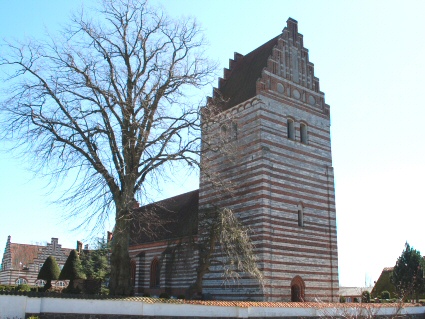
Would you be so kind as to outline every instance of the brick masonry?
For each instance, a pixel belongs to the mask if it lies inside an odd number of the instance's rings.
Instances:
[[[258,300],[276,301],[293,299],[294,279],[300,286],[303,301],[321,300],[336,301],[338,297],[338,266],[334,183],[330,137],[329,107],[324,101],[324,94],[319,89],[319,79],[314,76],[314,66],[308,59],[308,50],[303,47],[303,36],[297,32],[297,21],[289,19],[288,24],[279,37],[261,77],[257,82],[257,95],[246,102],[234,106],[221,114],[222,122],[232,123],[232,128],[237,130],[228,141],[235,153],[231,157],[220,152],[206,154],[211,167],[233,187],[233,196],[223,199],[201,175],[200,192],[200,207],[215,205],[232,208],[241,220],[255,232],[252,237],[267,284],[262,289],[253,279],[242,279],[237,285],[226,290],[222,289],[220,269],[216,268],[205,278],[205,290],[220,298],[236,298],[242,296]],[[219,136],[222,128],[218,125],[210,127],[206,135]],[[307,140],[301,140],[301,126],[307,127]],[[293,122],[293,136],[288,135],[288,122]],[[303,224],[299,225],[299,210],[302,214]],[[232,62],[226,75],[231,73]]]
[[[244,276],[237,282],[223,283],[221,267],[210,267],[211,272],[204,277],[204,292],[212,294],[216,299],[275,301],[337,301],[339,296],[337,237],[334,180],[330,136],[330,107],[325,102],[324,93],[320,91],[319,80],[314,74],[314,65],[309,60],[308,50],[303,46],[303,36],[298,31],[298,22],[290,18],[281,34],[250,53],[245,60],[241,54],[235,54],[219,83],[216,93],[225,88],[235,73],[243,67],[250,69],[249,61],[257,61],[253,55],[266,52],[268,56],[258,78],[241,80],[254,82],[255,94],[242,94],[245,84],[233,86],[234,99],[231,95],[229,101],[238,101],[233,105],[227,104],[217,116],[216,124],[203,128],[203,141],[209,140],[213,144],[220,144],[219,151],[208,151],[203,154],[202,162],[232,191],[224,196],[222,191],[214,187],[201,170],[199,196],[199,209],[214,206],[233,208],[239,219],[253,231],[251,238],[255,245],[259,264],[265,278],[265,285],[261,287],[256,280]],[[131,247],[130,254],[135,262],[135,281],[136,291],[145,291],[149,286],[149,268],[154,257],[167,261],[164,252],[179,241],[168,241]],[[194,282],[197,257],[195,252],[177,267],[172,279],[161,278],[161,288],[170,287],[170,291],[183,290]],[[240,102],[242,96],[247,98]]]

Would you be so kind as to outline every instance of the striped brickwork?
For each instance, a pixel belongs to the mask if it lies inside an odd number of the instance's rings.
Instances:
[[[221,137],[233,154],[209,151],[203,160],[207,160],[210,168],[231,185],[232,194],[224,197],[201,173],[200,192],[200,208],[215,205],[232,208],[241,220],[254,231],[252,238],[255,244],[260,266],[265,276],[265,285],[262,289],[253,279],[242,279],[237,283],[227,283],[229,289],[224,289],[219,268],[213,269],[204,280],[205,290],[220,298],[243,299],[251,298],[270,301],[291,300],[298,294],[305,300],[312,301],[316,299],[337,301],[338,295],[338,266],[334,184],[331,152],[329,107],[324,100],[324,95],[319,89],[319,80],[314,75],[314,66],[308,59],[308,50],[303,47],[303,36],[298,33],[296,20],[289,19],[288,24],[279,38],[256,85],[257,95],[246,102],[233,106],[220,114],[221,122],[226,124],[224,131],[221,125],[210,126],[203,136]],[[288,135],[288,120],[292,121],[294,130],[293,140]],[[307,140],[301,141],[301,125],[306,127]],[[301,291],[297,292],[295,286],[291,289],[296,284]]]
[[[192,246],[187,244],[184,240],[175,240],[173,241],[159,241],[130,247],[129,253],[132,261],[134,261],[135,269],[134,268],[135,277],[132,283],[136,294],[143,294],[147,293],[152,296],[158,296],[164,292],[174,296],[184,295],[191,283],[195,282],[196,276],[197,253]],[[152,274],[151,265],[155,258],[159,261],[159,284],[155,286],[152,285],[151,278]]]

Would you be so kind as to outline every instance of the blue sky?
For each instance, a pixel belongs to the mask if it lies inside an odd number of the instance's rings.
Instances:
[[[207,55],[218,62],[220,75],[235,51],[246,54],[281,32],[289,16],[296,19],[313,63],[327,102],[331,106],[333,163],[335,169],[340,281],[342,286],[359,286],[376,281],[383,267],[394,265],[407,240],[415,248],[425,253],[425,241],[423,237],[423,182],[425,178],[425,133],[422,122],[425,115],[425,97],[423,87],[425,72],[425,43],[423,36],[425,29],[425,1],[304,1],[275,1],[223,0],[207,1],[184,0],[164,1],[157,0],[150,2],[160,4],[174,17],[195,16],[202,26],[209,44]],[[72,232],[68,231],[75,223],[64,221],[61,207],[48,204],[49,200],[60,193],[48,194],[45,180],[35,177],[25,169],[27,162],[5,150],[6,145],[0,140],[0,246],[5,245],[8,234],[12,236],[12,241],[22,243],[50,242],[50,237],[57,237],[65,247],[74,247],[77,240],[87,241],[93,234],[84,231]],[[55,34],[68,19],[70,12],[82,6],[95,6],[95,1],[45,1],[2,1],[0,15],[0,39],[44,38],[46,29]],[[155,198],[161,198],[197,188],[197,177],[193,176],[166,185]]]

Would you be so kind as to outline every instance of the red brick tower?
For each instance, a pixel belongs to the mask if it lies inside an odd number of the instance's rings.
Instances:
[[[338,264],[335,201],[330,135],[330,120],[329,105],[325,104],[324,93],[319,90],[319,80],[314,74],[314,66],[309,60],[308,51],[303,45],[303,36],[298,33],[297,21],[290,18],[281,34],[244,56],[236,53],[214,93],[225,100],[219,115],[220,125],[210,127],[204,133],[213,136],[220,136],[235,154],[225,155],[211,151],[204,156],[203,161],[213,168],[223,179],[232,185],[233,193],[228,196],[223,196],[213,188],[205,176],[201,173],[199,202],[201,208],[213,205],[232,208],[240,219],[255,232],[252,238],[255,244],[260,267],[264,273],[266,284],[262,289],[255,280],[245,278],[234,284],[230,283],[229,289],[224,289],[219,268],[213,270],[204,280],[204,292],[210,292],[218,298],[236,299],[240,298],[273,301],[283,300],[302,301],[312,301],[316,299],[338,301]]]

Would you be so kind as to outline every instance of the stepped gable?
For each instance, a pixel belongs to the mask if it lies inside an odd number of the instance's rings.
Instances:
[[[278,37],[275,37],[255,50],[244,56],[235,52],[234,59],[229,59],[229,69],[224,69],[224,77],[219,79],[219,84],[218,88],[214,90],[214,97],[221,97],[226,101],[223,109],[228,109],[255,96],[256,94],[256,82],[261,76],[262,71],[267,65],[267,61],[271,53],[273,48],[277,43]]]
[[[324,93],[320,91],[319,80],[314,74],[314,64],[309,61],[308,50],[303,45],[303,35],[298,32],[298,22],[290,17],[286,26],[280,34],[246,55],[235,53],[234,58],[229,60],[229,68],[224,70],[223,78],[219,78],[218,88],[214,88],[213,97],[224,100],[222,109],[226,110],[261,93],[271,94],[280,98],[300,101],[329,113],[329,106],[324,103]]]
[[[170,240],[197,234],[198,208],[199,202],[199,190],[189,192],[147,205],[141,207],[136,210],[137,214],[135,223],[133,223],[130,236],[132,243],[137,245],[152,242]],[[165,222],[162,226],[152,229],[154,236],[139,230],[146,226],[143,224],[144,212],[154,212]]]

